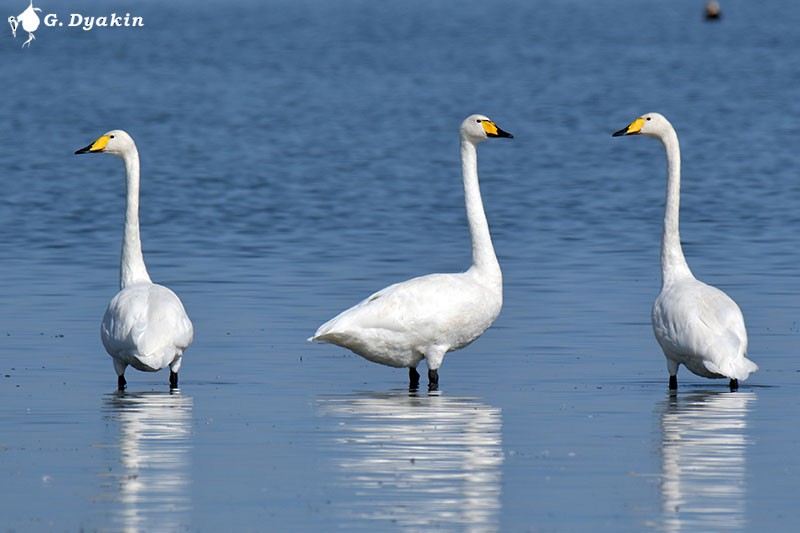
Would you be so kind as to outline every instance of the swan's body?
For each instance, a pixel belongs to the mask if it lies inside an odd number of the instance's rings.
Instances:
[[[142,371],[155,371],[170,366],[170,386],[176,389],[183,353],[193,341],[193,326],[179,298],[168,288],[152,283],[143,260],[139,228],[138,206],[139,202],[139,157],[134,141],[125,131],[115,130],[102,135],[95,142],[75,153],[110,153],[123,159],[126,167],[127,189],[127,203],[120,269],[120,291],[111,301],[101,322],[101,336],[104,347],[113,359],[120,389],[125,388],[124,372],[128,365]]]
[[[434,274],[416,278],[384,288],[320,327],[313,339],[343,346],[371,361],[393,367],[415,368],[425,356],[430,368],[437,368],[446,352],[464,347],[480,336],[498,316],[502,305],[502,292],[501,279],[496,285],[484,284],[472,270],[457,274]]]
[[[511,137],[485,116],[472,115],[463,122],[460,129],[462,166],[467,214],[472,241],[473,264],[466,272],[454,274],[433,274],[416,278],[384,288],[321,326],[310,340],[332,343],[347,348],[371,361],[389,366],[408,367],[412,386],[417,386],[419,378],[416,368],[422,359],[426,358],[430,387],[435,388],[438,383],[438,370],[446,353],[466,346],[479,337],[496,319],[502,307],[502,274],[494,250],[480,194],[477,169],[477,144],[491,137]]]
[[[732,391],[737,388],[739,379],[743,380],[758,369],[757,365],[746,358],[747,336],[743,315],[735,302],[723,292],[696,279],[689,268],[682,251],[679,232],[680,170],[680,152],[677,134],[668,120],[658,113],[650,113],[637,119],[613,136],[641,134],[658,138],[666,149],[668,172],[664,224],[661,248],[662,288],[652,310],[652,323],[655,336],[665,355],[672,389],[677,388],[677,371],[681,364],[697,375],[709,378],[729,378]]]

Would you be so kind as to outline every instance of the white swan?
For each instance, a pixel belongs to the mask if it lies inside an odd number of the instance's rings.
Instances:
[[[127,203],[120,269],[120,291],[111,301],[104,315],[101,326],[101,336],[104,347],[112,358],[118,378],[118,389],[123,390],[126,384],[124,373],[128,365],[142,371],[158,371],[166,366],[170,367],[170,386],[177,389],[179,372],[183,353],[193,340],[193,326],[179,298],[168,288],[151,282],[143,259],[139,229],[139,155],[133,140],[125,131],[115,130],[105,134],[88,146],[75,152],[76,154],[91,153],[110,153],[123,159],[126,168],[127,188]]]
[[[758,369],[757,365],[745,357],[747,350],[747,336],[743,316],[737,304],[723,292],[696,279],[691,272],[682,252],[679,233],[680,173],[680,152],[677,134],[666,118],[657,113],[649,113],[635,120],[627,127],[614,133],[613,136],[641,134],[658,138],[666,149],[668,174],[664,221],[661,250],[662,288],[652,310],[652,323],[655,335],[667,359],[670,389],[677,389],[677,373],[680,363],[697,375],[709,378],[729,378],[731,391],[737,389],[739,379],[743,380]]]
[[[494,122],[482,115],[471,115],[460,126],[460,145],[467,216],[472,240],[472,265],[466,272],[455,274],[433,274],[416,278],[384,288],[321,326],[309,341],[322,341],[342,346],[371,361],[394,367],[408,367],[411,386],[417,388],[420,376],[415,369],[422,358],[426,358],[430,389],[438,387],[438,370],[446,353],[466,346],[479,337],[495,320],[502,308],[502,273],[494,251],[480,193],[477,169],[477,144],[489,138],[513,136],[496,126]]]

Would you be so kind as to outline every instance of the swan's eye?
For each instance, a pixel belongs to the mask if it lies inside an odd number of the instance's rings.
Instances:
[[[114,139],[116,137],[114,135],[110,135],[110,139]]]
[[[476,121],[477,123],[481,123],[482,121],[482,119],[477,119]]]
[[[647,117],[646,120],[649,121],[651,120],[651,117]]]

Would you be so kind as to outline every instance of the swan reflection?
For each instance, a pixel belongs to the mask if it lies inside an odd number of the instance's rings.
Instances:
[[[747,417],[757,397],[753,392],[729,392],[713,391],[679,396],[673,393],[664,403],[661,421],[662,482],[661,487],[664,529],[668,531],[730,530],[743,529],[746,525],[745,503],[746,499],[746,451],[750,444]]]
[[[105,476],[111,476],[106,488],[112,491],[111,498],[122,504],[114,519],[126,531],[175,531],[188,522],[190,506],[190,467],[192,399],[174,391],[170,393],[151,392],[135,394],[120,392],[109,395],[105,400],[105,417],[119,427],[118,447],[119,451],[119,468],[114,468]]]
[[[443,396],[435,393],[417,395],[405,392],[356,394],[318,399],[319,414],[339,421],[331,439],[337,444],[333,452],[335,467],[343,476],[342,484],[350,495],[345,502],[333,502],[345,508],[342,512],[353,519],[386,521],[413,529],[428,527],[453,527],[465,531],[497,531],[500,506],[502,452],[501,431],[502,426],[501,411],[472,398]]]

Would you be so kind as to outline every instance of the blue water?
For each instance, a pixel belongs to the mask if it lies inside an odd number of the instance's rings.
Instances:
[[[796,503],[798,427],[799,261],[800,152],[796,151],[800,37],[796,2],[723,1],[723,20],[706,24],[700,1],[406,1],[138,2],[84,0],[38,6],[46,12],[102,15],[114,10],[144,17],[145,27],[88,30],[40,27],[29,49],[0,29],[0,64],[3,68],[0,145],[0,467],[0,531],[440,530],[449,531],[758,531],[791,529],[800,518]],[[417,275],[464,270],[471,260],[458,161],[457,127],[471,113],[487,114],[516,138],[481,144],[479,162],[484,201],[505,280],[505,308],[494,326],[474,344],[445,358],[438,393],[408,393],[405,372],[369,363],[343,349],[305,343],[320,323],[385,285]],[[665,179],[664,150],[652,139],[610,137],[641,113],[662,112],[678,130],[683,158],[681,235],[694,274],[728,292],[744,311],[757,372],[733,395],[723,384],[680,372],[678,395],[668,394],[666,367],[649,325],[650,306],[660,287],[659,248]],[[142,159],[141,225],[145,259],[152,277],[181,295],[197,335],[183,362],[180,393],[168,394],[167,375],[128,371],[129,389],[118,395],[112,366],[99,341],[99,321],[116,288],[124,202],[123,166],[110,156],[73,156],[74,151],[115,127],[135,137]],[[5,9],[9,16],[26,8],[22,0]]]

